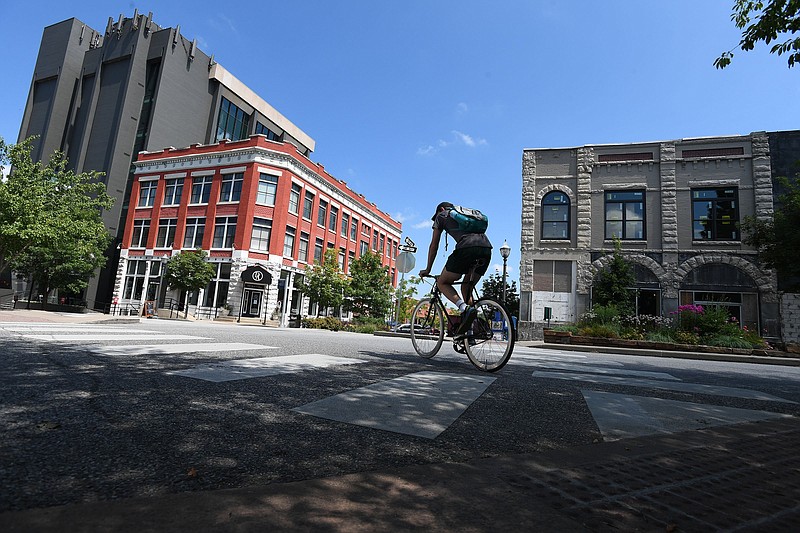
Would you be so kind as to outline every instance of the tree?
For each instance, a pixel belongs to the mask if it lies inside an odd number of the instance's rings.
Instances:
[[[67,160],[62,153],[56,152],[46,164],[31,160],[32,137],[16,145],[8,146],[0,142],[0,163],[11,165],[12,173],[0,183],[0,272],[9,268],[30,276],[46,295],[55,288],[76,294],[85,288],[93,271],[106,263],[104,253],[111,238],[104,226],[101,216],[102,210],[112,207],[114,199],[107,195],[105,186],[100,180],[102,173],[92,172],[76,174],[67,168]]]
[[[199,290],[207,286],[216,273],[215,268],[206,260],[207,256],[206,252],[199,248],[192,251],[184,251],[170,258],[167,263],[164,275],[164,280],[170,287],[187,293]],[[188,300],[185,309],[185,316],[188,316]]]
[[[493,299],[499,302],[503,302],[503,281],[501,273],[495,272],[484,279],[481,290],[482,296]],[[517,291],[516,281],[512,280],[511,285],[506,280],[506,299],[505,306],[510,316],[519,316],[519,307],[520,303]]]
[[[411,314],[417,302],[414,296],[416,293],[416,287],[422,280],[418,277],[412,276],[407,279],[403,278],[398,282],[396,296],[399,303],[398,322],[403,324],[406,320],[410,320]]]
[[[592,301],[593,305],[615,306],[621,314],[632,314],[635,309],[635,293],[630,289],[634,286],[636,281],[631,264],[623,256],[621,250],[621,241],[615,237],[614,242],[615,248],[611,262],[596,274],[592,290]]]
[[[800,37],[790,37],[800,30],[800,0],[772,0],[766,3],[760,0],[735,0],[731,18],[737,28],[743,30],[739,48],[744,51],[753,50],[756,44],[763,41],[766,45],[775,41],[769,53],[788,54],[788,67],[793,67],[795,63],[800,62]],[[734,54],[732,50],[721,54],[714,62],[715,68],[722,69],[730,64]],[[777,42],[779,38],[784,40]]]
[[[348,284],[347,280],[339,268],[336,249],[330,248],[324,252],[322,264],[316,263],[306,269],[305,277],[299,289],[314,302],[318,303],[317,317],[321,308],[337,307],[343,303],[343,296]]]
[[[376,253],[367,252],[351,262],[350,271],[351,278],[346,293],[348,298],[345,302],[346,310],[353,311],[356,315],[383,318],[391,307],[391,282],[388,271],[388,266],[383,266],[381,262],[381,256]]]
[[[779,182],[784,186],[785,192],[778,197],[777,207],[771,220],[757,219],[751,216],[745,217],[740,225],[744,235],[743,243],[756,247],[759,252],[759,257],[765,265],[776,270],[787,285],[788,290],[800,290],[800,264],[797,260],[796,254],[800,246],[800,192],[800,184],[791,182],[785,178],[779,178]]]

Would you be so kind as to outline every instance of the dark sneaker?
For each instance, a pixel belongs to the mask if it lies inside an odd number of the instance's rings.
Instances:
[[[477,310],[472,306],[468,306],[461,314],[459,326],[456,331],[456,336],[462,336],[469,330],[471,325],[477,314]]]

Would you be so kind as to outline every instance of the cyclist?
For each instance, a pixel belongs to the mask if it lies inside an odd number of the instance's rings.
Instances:
[[[473,288],[488,268],[491,257],[492,246],[485,233],[467,233],[460,230],[458,223],[449,216],[454,204],[447,202],[440,202],[433,217],[432,236],[429,248],[426,268],[418,272],[421,277],[429,275],[437,254],[443,230],[456,241],[455,249],[448,258],[441,274],[437,279],[437,285],[442,294],[458,307],[461,317],[456,336],[463,338],[476,314],[472,299]],[[461,285],[461,296],[453,286],[463,275],[467,275]],[[447,241],[444,249],[447,250]]]

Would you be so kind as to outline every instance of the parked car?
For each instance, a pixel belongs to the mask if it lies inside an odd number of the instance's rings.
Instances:
[[[394,332],[403,333],[411,333],[411,324],[402,324],[396,328]],[[415,324],[415,330],[418,332],[426,332],[425,328],[418,324]],[[435,331],[429,332],[435,335],[438,334],[438,330],[433,330]]]

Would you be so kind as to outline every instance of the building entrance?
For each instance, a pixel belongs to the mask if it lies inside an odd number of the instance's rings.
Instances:
[[[250,289],[246,288],[244,291],[244,303],[242,312],[242,316],[249,317],[259,317],[261,314],[261,309],[263,298],[263,289],[260,288],[256,289]]]

